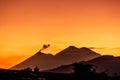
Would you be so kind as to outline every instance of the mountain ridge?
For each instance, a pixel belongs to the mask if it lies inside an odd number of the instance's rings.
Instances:
[[[95,71],[99,73],[105,72],[106,73],[111,76],[112,76],[116,75],[116,72],[118,76],[119,74],[120,76],[120,68],[119,70],[120,64],[120,56],[116,57],[109,55],[105,55],[103,56],[97,57],[88,61],[84,62],[86,64],[92,64],[95,66],[93,67],[94,71]],[[73,71],[73,65],[72,64],[68,64],[68,65],[59,66],[59,67],[49,70],[46,70],[46,72],[62,73],[72,73]],[[79,63],[81,63],[80,61]]]
[[[61,65],[65,65],[70,64],[75,62],[84,61],[82,60],[86,61],[92,59],[96,57],[101,56],[101,55],[89,49],[85,48],[79,48],[81,49],[74,47],[76,46],[70,46],[66,48],[55,55],[50,54],[46,54],[41,52],[40,51],[35,54],[24,61],[12,67],[11,69],[15,69],[16,71],[16,69],[20,70],[25,68],[28,67],[32,67],[30,68],[35,69],[33,68],[37,66],[42,70],[46,70],[51,69],[57,67]]]

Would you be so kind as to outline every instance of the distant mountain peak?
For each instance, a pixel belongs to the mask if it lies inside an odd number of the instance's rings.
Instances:
[[[78,50],[80,49],[74,46],[70,46],[61,51],[69,51],[74,50]]]
[[[37,55],[41,56],[42,55],[52,55],[53,57],[53,54],[49,53],[44,53],[40,51],[39,51],[35,54],[33,54],[37,56]]]
[[[35,56],[45,55],[45,53],[38,51],[37,53],[32,56]]]
[[[99,53],[97,53],[94,51],[86,47],[83,47],[79,48],[80,53],[81,52],[85,52],[98,54]]]
[[[45,54],[43,52],[39,51],[35,54]]]
[[[89,61],[102,60],[109,60],[115,58],[117,58],[111,55],[102,55],[104,56],[100,56],[95,58],[91,60],[89,60]]]
[[[70,46],[66,49],[78,49],[78,48],[74,46]]]
[[[90,48],[84,47],[79,48],[82,49],[88,49]]]
[[[66,48],[62,51],[67,50],[65,51],[70,50],[70,51],[73,50],[78,50],[80,49],[74,46],[70,46]]]
[[[86,47],[82,47],[78,49],[83,50],[87,50],[92,51],[92,50]]]
[[[74,52],[79,51],[79,48],[78,48],[74,46],[70,46],[68,47],[56,54],[57,55],[65,53],[63,54],[67,53],[71,53]]]

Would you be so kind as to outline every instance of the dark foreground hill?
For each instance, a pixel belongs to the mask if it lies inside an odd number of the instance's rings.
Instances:
[[[69,46],[69,47],[65,49],[58,53],[54,56],[50,54],[45,54],[41,52],[38,52],[34,55],[22,62],[12,67],[11,69],[18,70],[19,70],[23,69],[27,67],[31,67],[32,69],[36,67],[36,66],[40,68],[41,70],[45,70],[52,69],[61,65],[65,65],[75,63],[73,62],[87,61],[97,57],[101,55],[85,47],[79,48],[77,48],[73,46]]]
[[[120,57],[116,57],[105,55],[107,56],[103,56],[87,61],[83,63],[88,64],[93,64],[94,65],[93,70],[96,72],[100,73],[104,72],[112,76],[116,75],[120,75]],[[53,69],[46,71],[48,72],[52,72],[65,73],[69,73],[73,72],[73,65],[71,64],[67,65],[64,65]]]
[[[114,75],[119,74],[120,76],[120,57],[116,57],[107,55],[106,56],[102,56],[94,59],[87,62],[89,65],[89,63],[94,65],[96,67],[94,67],[96,70],[96,72],[105,72],[111,75]]]
[[[69,74],[65,73],[58,73],[48,72],[44,72],[37,70],[32,71],[31,69],[19,70],[12,70],[0,69],[0,80],[120,80],[120,76],[116,76],[112,77],[107,75],[107,74],[103,72],[104,73],[97,73],[93,71],[95,70],[90,69],[94,66],[90,64],[86,64],[82,62],[83,63],[76,63],[72,64],[73,66],[73,72]]]

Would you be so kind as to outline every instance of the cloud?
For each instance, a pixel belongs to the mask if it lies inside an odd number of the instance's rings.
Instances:
[[[111,50],[118,49],[120,49],[120,47],[114,47],[116,48],[111,48]]]
[[[106,49],[103,47],[87,47],[90,49]]]

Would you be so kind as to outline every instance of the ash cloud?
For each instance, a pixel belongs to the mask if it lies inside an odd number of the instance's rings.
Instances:
[[[40,51],[47,49],[49,46],[50,48],[50,44],[46,44],[48,45],[44,44],[42,48],[41,47]]]

